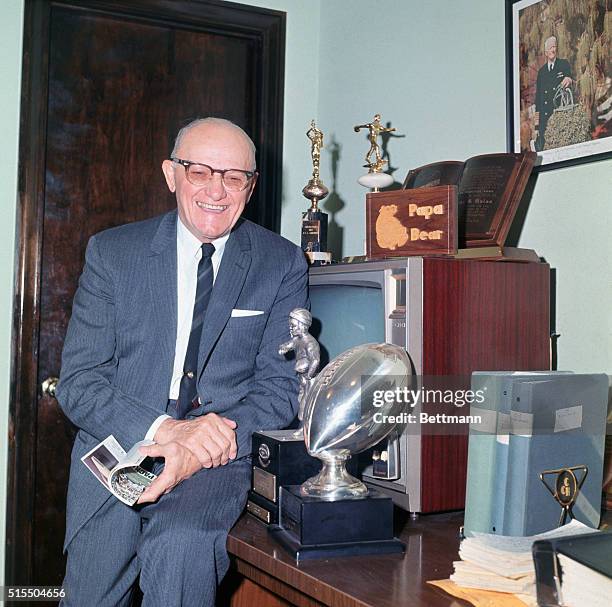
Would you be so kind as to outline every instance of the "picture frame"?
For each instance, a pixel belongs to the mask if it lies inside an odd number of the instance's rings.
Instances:
[[[612,158],[612,7],[607,0],[506,0],[506,66],[507,84],[506,99],[508,152],[531,151],[537,152],[536,168],[544,170]]]

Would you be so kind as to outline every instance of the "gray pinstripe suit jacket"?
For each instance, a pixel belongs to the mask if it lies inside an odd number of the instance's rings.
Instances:
[[[73,449],[67,507],[67,526],[65,547],[110,495],[79,460],[84,454],[111,433],[126,450],[144,437],[152,422],[165,411],[173,367],[177,319],[177,263],[176,240],[177,212],[173,211],[159,217],[107,230],[91,238],[87,248],[86,262],[75,297],[62,357],[62,366],[57,396],[62,409],[79,430]],[[200,346],[198,387],[202,405],[189,415],[194,416],[213,411],[237,422],[238,458],[249,454],[252,430],[284,427],[294,418],[297,408],[296,396],[298,386],[292,362],[277,355],[278,345],[288,338],[288,314],[293,308],[307,305],[307,268],[301,250],[289,241],[248,221],[239,220],[228,239],[208,309]],[[231,317],[232,308],[264,311],[261,316]]]

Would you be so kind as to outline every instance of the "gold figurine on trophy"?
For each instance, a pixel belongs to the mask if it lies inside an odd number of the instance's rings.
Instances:
[[[305,197],[311,201],[310,211],[314,212],[318,211],[318,202],[326,197],[329,192],[328,188],[320,181],[320,151],[323,146],[323,134],[321,130],[317,128],[315,121],[312,119],[310,128],[305,134],[311,142],[311,155],[313,167],[312,176],[307,185],[303,188],[302,192]]]
[[[378,143],[378,138],[381,134],[395,131],[397,129],[390,127],[384,127],[381,122],[381,115],[376,113],[372,122],[354,126],[354,131],[358,132],[362,129],[368,129],[368,138],[370,147],[365,157],[365,163],[364,168],[368,168],[368,174],[360,177],[357,181],[365,187],[372,188],[375,192],[382,188],[392,184],[393,180],[392,176],[382,172],[382,168],[388,161],[382,158],[381,149]]]
[[[381,157],[381,151],[377,141],[378,136],[382,133],[391,132],[395,131],[395,128],[387,127],[383,127],[380,121],[381,115],[375,113],[374,120],[370,123],[355,126],[353,131],[358,132],[362,129],[367,128],[368,130],[368,137],[370,144],[370,148],[365,157],[365,163],[364,168],[369,168],[371,173],[381,173],[383,165],[387,163],[387,161]],[[373,153],[375,157],[375,162],[370,161]]]
[[[311,206],[302,216],[301,246],[312,265],[323,265],[331,262],[331,253],[327,252],[327,235],[328,215],[318,208],[318,202],[328,196],[329,190],[320,180],[320,153],[323,146],[323,133],[316,125],[315,120],[312,120],[310,127],[306,134],[311,143],[311,156],[313,167],[312,176],[302,191],[303,195],[311,201]]]
[[[314,120],[312,120],[310,129],[305,133],[311,142],[311,155],[313,166],[313,172],[312,177],[317,180],[319,179],[320,157],[320,151],[323,146],[323,132],[317,128]]]

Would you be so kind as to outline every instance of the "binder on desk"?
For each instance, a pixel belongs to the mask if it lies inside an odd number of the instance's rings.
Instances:
[[[465,516],[464,521],[464,535],[469,536],[476,532],[503,534],[510,424],[511,395],[513,383],[570,374],[570,371],[548,371],[516,372],[505,371],[487,372],[476,371],[472,374],[471,389],[475,394],[479,391],[486,396],[484,401],[471,407],[470,414],[480,416],[483,420],[482,424],[470,427],[468,454]]]
[[[508,467],[506,484],[503,534],[520,536],[533,535],[553,528],[559,524],[561,508],[540,479],[540,474],[546,471],[577,466],[587,466],[588,472],[572,511],[575,518],[596,529],[599,524],[603,469],[603,461],[608,389],[608,377],[603,374],[572,374],[514,383],[512,387],[511,418],[511,431],[508,449]]]
[[[485,395],[485,400],[476,406],[472,405],[470,409],[470,415],[479,415],[482,420],[481,424],[477,426],[471,425],[469,435],[466,492],[466,500],[463,533],[468,537],[474,532],[481,532],[492,533],[492,523],[495,477],[496,471],[496,445],[499,403],[501,392],[500,385],[507,374],[473,372],[470,388],[476,393],[481,389]]]
[[[562,571],[557,556],[561,554],[569,557],[575,561],[608,578],[612,578],[612,533],[599,532],[580,536],[538,541],[534,543],[532,550],[536,575],[537,600],[540,607],[555,607],[562,604],[563,598],[563,578]]]

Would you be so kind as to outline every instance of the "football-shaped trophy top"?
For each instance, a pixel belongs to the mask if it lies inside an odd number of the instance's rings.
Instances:
[[[372,343],[353,347],[333,359],[314,379],[308,391],[304,408],[304,433],[306,446],[310,454],[315,456],[323,451],[346,449],[352,454],[358,453],[378,443],[396,427],[394,423],[378,423],[374,421],[375,414],[380,413],[384,416],[393,416],[402,413],[404,405],[395,399],[388,399],[380,403],[382,393],[409,388],[413,380],[412,367],[406,351],[398,346],[386,343]]]
[[[323,466],[318,475],[304,482],[300,489],[301,495],[329,501],[364,498],[369,494],[366,485],[346,471],[345,465],[347,458],[376,444],[386,437],[398,425],[391,416],[399,418],[405,406],[401,399],[394,398],[394,391],[408,389],[412,384],[413,378],[411,362],[405,350],[398,346],[385,343],[377,344],[373,343],[354,347],[334,358],[313,380],[306,395],[304,418],[304,439],[308,452],[322,461]]]

